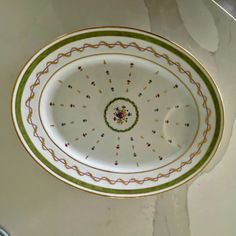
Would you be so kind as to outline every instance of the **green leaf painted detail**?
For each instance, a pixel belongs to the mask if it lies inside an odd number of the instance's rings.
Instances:
[[[113,130],[113,131],[120,132],[125,132],[129,131],[137,124],[139,116],[139,112],[137,107],[135,103],[129,99],[128,98],[118,97],[114,99],[108,103],[104,111],[104,118],[105,122],[109,128]],[[129,128],[125,129],[121,130],[123,129],[117,129],[111,126],[109,122],[107,121],[106,114],[109,106],[116,101],[119,100],[123,100],[130,103],[134,106],[136,114],[135,113],[136,117],[136,118],[134,122]]]

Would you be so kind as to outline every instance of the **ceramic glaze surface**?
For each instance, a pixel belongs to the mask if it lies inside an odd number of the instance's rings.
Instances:
[[[217,89],[211,79],[198,62],[189,55],[181,48],[157,36],[135,30],[108,28],[106,30],[94,29],[78,32],[60,39],[38,53],[27,65],[18,79],[13,100],[16,125],[24,143],[35,159],[57,176],[67,182],[77,187],[102,194],[114,196],[132,196],[145,195],[156,192],[166,190],[181,183],[189,178],[208,162],[216,149],[219,143],[223,126],[223,114],[221,102]]]
[[[198,107],[190,90],[173,74],[153,62],[127,55],[100,55],[79,60],[58,70],[46,85],[42,93],[40,107],[41,122],[44,126],[46,131],[56,145],[67,154],[77,160],[88,165],[105,170],[116,172],[140,172],[158,168],[175,160],[190,148],[196,136],[198,129]]]

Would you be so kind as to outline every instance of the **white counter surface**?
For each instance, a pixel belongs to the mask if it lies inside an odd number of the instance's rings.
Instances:
[[[109,0],[66,0],[0,0],[0,119],[1,123],[0,142],[0,226],[4,227],[13,236],[43,236],[61,236],[65,235],[72,236],[101,236],[200,236],[236,236],[235,222],[236,206],[236,173],[234,169],[236,165],[236,124],[233,129],[236,111],[236,21],[210,0]],[[208,166],[199,176],[188,183],[168,192],[147,198],[121,200],[102,197],[84,192],[67,185],[49,174],[38,165],[27,153],[18,139],[12,124],[10,104],[14,82],[20,70],[28,59],[39,49],[62,34],[83,28],[104,25],[111,25],[128,26],[147,30],[165,37],[179,44],[188,50],[199,59],[208,70],[217,84],[222,95],[225,109],[225,129],[222,142],[215,156]]]

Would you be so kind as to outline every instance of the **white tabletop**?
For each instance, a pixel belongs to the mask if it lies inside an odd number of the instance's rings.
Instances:
[[[236,111],[236,65],[235,61],[236,49],[236,25],[235,20],[213,2],[209,0],[109,0],[72,0],[68,1],[58,0],[7,0],[0,0],[0,67],[1,71],[0,84],[0,118],[1,122],[0,143],[1,152],[0,157],[0,223],[11,235],[26,236],[80,235],[89,236],[119,235],[126,236],[210,236],[232,236],[236,235],[235,219],[236,207],[236,172],[234,168],[236,164],[236,126],[233,130]],[[214,79],[222,95],[225,109],[225,129],[222,142],[214,158],[203,172],[196,178],[189,183],[168,192],[147,198],[121,200],[102,197],[84,192],[67,185],[43,170],[27,153],[18,139],[11,120],[11,95],[16,77],[25,63],[36,51],[62,34],[83,28],[110,25],[128,26],[151,31],[167,38],[179,44],[188,50],[202,62]]]

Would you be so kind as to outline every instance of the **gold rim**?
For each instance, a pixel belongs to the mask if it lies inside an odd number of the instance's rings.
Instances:
[[[11,99],[11,117],[13,122],[13,126],[15,130],[20,141],[26,150],[34,160],[48,172],[52,175],[56,177],[69,185],[81,190],[101,196],[105,196],[107,197],[119,199],[130,198],[139,198],[154,195],[160,193],[169,191],[178,187],[195,178],[200,172],[204,170],[211,160],[217,151],[221,143],[222,137],[224,133],[224,106],[222,101],[222,95],[218,86],[212,78],[210,74],[203,65],[193,54],[189,52],[181,46],[172,41],[165,38],[161,36],[147,31],[134,28],[130,27],[116,26],[105,26],[101,27],[97,27],[87,28],[81,30],[77,30],[70,33],[67,33],[63,35],[58,37],[52,42],[46,45],[36,52],[25,64],[22,68],[18,75],[13,87]],[[107,29],[105,28],[122,29],[133,30],[137,32],[142,32],[153,36],[158,38],[158,37],[168,42],[177,48],[181,50],[191,58],[201,69],[207,76],[210,81],[212,85],[216,89],[218,96],[219,105],[221,113],[221,122],[222,128],[219,134],[219,137],[215,146],[211,154],[204,164],[191,175],[178,183],[168,188],[163,189],[152,192],[144,193],[133,195],[125,195],[125,194],[117,196],[116,194],[107,193],[103,192],[89,190],[75,184],[72,184],[67,180],[61,177],[57,174],[48,170],[46,165],[38,162],[31,154],[24,143],[19,135],[14,119],[15,119],[14,113],[14,107],[13,100],[16,86],[19,80],[19,78],[23,71],[33,58],[38,55],[40,51],[44,50],[50,45],[55,44],[58,40],[62,38],[70,35],[74,33],[78,33],[82,31],[100,29]]]

